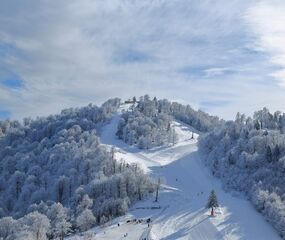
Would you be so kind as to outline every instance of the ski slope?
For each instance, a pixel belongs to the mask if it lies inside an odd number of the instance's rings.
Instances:
[[[129,146],[115,137],[116,128],[120,115],[119,113],[114,116],[112,120],[104,129],[101,135],[101,142],[108,147],[116,146],[116,158],[131,163],[138,163],[147,172],[155,178],[161,177],[165,180],[161,190],[158,203],[154,203],[154,198],[139,202],[132,207],[127,215],[116,219],[108,224],[107,226],[94,228],[82,236],[76,235],[69,239],[87,239],[87,234],[90,239],[108,239],[112,240],[119,239],[149,239],[156,240],[161,239],[165,240],[180,239],[209,240],[218,240],[222,239],[231,240],[242,239],[257,240],[270,240],[281,239],[275,231],[253,207],[250,203],[241,196],[233,196],[223,190],[221,185],[218,180],[214,178],[204,166],[197,150],[197,138],[199,133],[187,125],[177,122],[173,122],[179,138],[178,143],[173,146],[159,148],[148,150],[140,150],[135,147]],[[216,191],[219,202],[221,206],[215,217],[209,217],[210,212],[205,207],[209,194],[212,189]],[[151,217],[152,221],[149,227],[146,222],[140,223],[127,223],[127,220],[138,219],[146,219]],[[192,131],[196,132],[191,140]],[[116,225],[120,222],[120,226]]]

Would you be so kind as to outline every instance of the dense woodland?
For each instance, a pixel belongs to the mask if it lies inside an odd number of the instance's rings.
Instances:
[[[228,121],[221,127],[215,129],[200,139],[200,151],[205,154],[206,164],[209,165],[214,175],[221,178],[227,188],[236,190],[245,193],[254,205],[258,211],[262,213],[273,225],[284,238],[285,234],[285,133],[285,115],[278,111],[272,114],[265,107],[263,110],[256,112],[252,118],[238,113],[235,121]]]
[[[60,114],[42,118],[33,119],[24,119],[23,124],[16,121],[0,121],[0,218],[0,239],[46,239],[61,238],[72,230],[85,230],[96,224],[100,224],[125,213],[131,203],[143,197],[154,190],[153,182],[135,165],[130,165],[115,159],[115,149],[108,149],[100,144],[97,132],[113,115],[120,105],[120,99],[111,99],[99,107],[90,104],[87,107],[63,110]]]
[[[114,148],[109,149],[100,144],[99,133],[102,128],[110,120],[121,104],[119,98],[106,101],[100,108],[91,104],[82,108],[74,108],[63,110],[60,114],[34,119],[25,118],[23,123],[16,121],[0,121],[0,239],[61,239],[72,231],[84,231],[97,224],[102,224],[116,216],[124,214],[132,203],[143,198],[154,191],[156,187],[152,180],[136,165],[132,165],[117,160]],[[177,138],[172,122],[176,120],[189,124],[201,132],[199,143],[199,150],[205,157],[205,161],[214,175],[220,178],[227,189],[242,192],[250,199],[258,211],[262,213],[284,237],[285,233],[285,115],[280,112],[270,113],[266,108],[255,113],[252,118],[238,113],[235,121],[222,121],[201,111],[195,111],[190,107],[166,100],[157,100],[146,95],[138,100],[130,101],[131,106],[123,112],[118,124],[117,136],[128,144],[147,149],[158,146],[175,144]]]
[[[152,100],[148,95],[141,97],[138,102],[134,97],[133,106],[123,113],[118,126],[117,136],[128,144],[132,145],[136,144],[140,149],[148,149],[156,146],[160,146],[170,144],[175,144],[177,140],[177,136],[175,130],[172,126],[172,121],[175,119],[190,125],[200,131],[205,132],[210,130],[222,123],[218,118],[209,115],[199,110],[195,112],[189,105],[185,106],[175,102],[170,102],[167,100],[158,100],[155,96]]]

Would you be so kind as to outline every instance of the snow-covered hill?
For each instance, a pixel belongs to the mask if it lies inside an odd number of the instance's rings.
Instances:
[[[201,157],[197,151],[197,138],[199,133],[189,126],[178,122],[172,122],[175,128],[179,138],[178,142],[175,146],[161,147],[149,150],[140,150],[135,147],[131,147],[125,143],[117,139],[115,135],[119,118],[120,112],[115,115],[110,123],[104,129],[101,135],[101,142],[106,145],[116,147],[116,158],[131,163],[136,162],[155,179],[159,178],[164,179],[160,193],[158,203],[154,202],[154,198],[139,202],[132,207],[127,215],[116,219],[102,227],[97,227],[81,235],[76,235],[69,238],[70,240],[81,239],[108,239],[112,240],[121,239],[162,239],[166,240],[177,239],[213,240],[218,239],[250,239],[268,240],[281,239],[275,231],[253,207],[250,203],[241,196],[235,196],[223,190],[218,180],[213,177],[207,168],[203,165]],[[209,194],[212,189],[216,191],[219,202],[221,206],[215,217],[210,217],[210,212],[205,207]],[[150,226],[144,221],[149,218],[153,219]],[[132,221],[142,219],[143,223],[136,223]],[[194,139],[192,139],[192,131],[195,131]]]

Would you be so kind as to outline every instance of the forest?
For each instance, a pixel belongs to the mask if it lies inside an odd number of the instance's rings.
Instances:
[[[202,132],[206,132],[223,123],[224,122],[217,117],[211,116],[200,110],[196,111],[189,105],[183,105],[176,102],[171,102],[165,99],[159,100],[155,97],[152,100],[148,95],[139,98],[139,102],[134,98],[133,104],[130,109],[129,109],[122,114],[118,127],[117,136],[130,145],[136,145],[142,149],[149,149],[157,146],[170,145],[174,145],[177,141],[177,135],[172,125],[173,120],[180,121],[189,125]]]
[[[132,204],[153,194],[157,188],[155,181],[143,172],[137,164],[130,164],[116,157],[116,149],[106,147],[100,143],[100,133],[118,111],[119,107],[125,106],[120,117],[117,128],[117,137],[130,145],[145,149],[161,146],[171,146],[177,143],[177,135],[172,121],[180,121],[200,131],[199,144],[199,151],[213,175],[220,178],[226,190],[242,193],[250,200],[255,207],[277,230],[281,235],[285,235],[285,114],[278,111],[273,113],[265,108],[254,113],[253,118],[238,113],[234,121],[225,121],[191,107],[164,99],[160,100],[147,95],[124,104],[117,98],[108,100],[99,107],[91,104],[85,107],[65,109],[59,114],[34,119],[26,118],[22,122],[8,120],[0,121],[0,239],[61,239],[73,232],[84,231],[94,226],[103,224],[117,216],[124,215]]]
[[[209,166],[213,174],[222,180],[226,189],[233,190],[244,193],[254,205],[258,211],[264,215],[267,220],[276,228],[281,235],[285,236],[285,136],[284,132],[285,128],[285,114],[278,111],[271,113],[265,108],[254,113],[253,117],[247,117],[243,114],[238,113],[234,121],[228,121],[223,125],[202,136],[199,142],[199,150],[204,156],[206,165]]]
[[[109,99],[100,107],[91,104],[85,107],[66,109],[59,114],[46,117],[41,117],[34,120],[28,118],[23,120],[23,123],[8,120],[0,122],[0,230],[0,239],[61,239],[70,232],[86,230],[95,225],[101,224],[125,213],[134,201],[141,199],[155,190],[152,180],[135,164],[131,165],[115,158],[115,150],[107,148],[100,144],[100,140],[97,132],[109,121],[120,105],[120,99]]]

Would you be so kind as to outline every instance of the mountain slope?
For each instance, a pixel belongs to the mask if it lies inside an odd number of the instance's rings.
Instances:
[[[151,180],[140,168],[117,161],[114,157],[112,151],[101,144],[96,130],[100,130],[112,117],[120,105],[120,99],[110,99],[100,107],[89,104],[87,107],[63,110],[60,114],[47,117],[38,118],[34,120],[26,119],[23,124],[8,121],[0,122],[0,129],[4,129],[0,138],[0,238],[5,240],[12,239],[56,239],[74,231],[85,230],[110,220],[114,217],[125,214],[130,204],[140,199],[154,190]],[[42,238],[33,238],[39,231],[42,232]]]
[[[208,115],[207,113],[200,111],[196,111],[188,105],[184,105],[169,101],[165,99],[159,101],[155,96],[152,101],[149,96],[146,95],[142,97],[141,96],[139,101],[133,101],[133,104],[129,108],[122,112],[120,121],[118,123],[118,128],[116,134],[119,138],[130,145],[135,145],[142,149],[150,149],[154,147],[167,145],[176,143],[177,139],[177,134],[171,124],[172,120],[175,119],[190,125],[202,132],[207,132],[222,124],[224,120],[221,120],[217,117]]]
[[[222,126],[210,132],[202,137],[199,142],[199,150],[205,156],[204,161],[211,170],[214,175],[219,178],[226,188],[235,190],[244,193],[256,208],[274,227],[285,239],[285,139],[285,114],[278,111],[274,113],[270,113],[268,109],[265,108],[254,113],[253,117],[244,117],[246,116],[238,113],[235,121],[228,121]]]
[[[183,239],[234,239],[281,239],[275,231],[252,206],[249,202],[242,197],[234,196],[228,193],[224,192],[219,181],[215,179],[202,163],[201,157],[198,152],[197,141],[198,133],[194,134],[195,139],[191,139],[193,129],[185,124],[172,122],[178,134],[178,143],[170,147],[160,147],[149,150],[140,150],[135,147],[131,147],[119,140],[115,136],[117,125],[120,117],[117,113],[109,125],[107,125],[101,135],[101,142],[107,145],[116,147],[116,159],[121,158],[127,162],[136,163],[140,164],[152,177],[156,178],[160,177],[165,180],[160,193],[158,203],[153,202],[155,198],[136,203],[126,216],[119,218],[102,228],[91,229],[90,233],[95,232],[98,239]],[[209,211],[205,210],[205,206],[211,189],[215,189],[221,207],[216,217],[209,217]],[[135,224],[133,223],[125,223],[130,219],[143,219],[152,218],[152,222],[149,228],[146,223]],[[80,239],[80,236],[74,236],[70,239]],[[119,221],[120,226],[116,226]],[[128,233],[126,237],[123,236]]]

